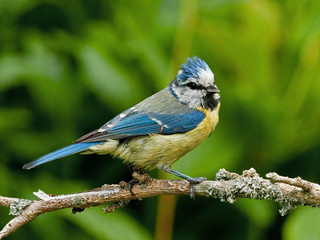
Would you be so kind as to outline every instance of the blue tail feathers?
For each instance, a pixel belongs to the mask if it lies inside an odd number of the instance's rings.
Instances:
[[[50,153],[43,156],[33,161],[28,163],[23,166],[23,169],[30,169],[47,162],[73,154],[83,151],[87,149],[92,146],[99,144],[103,142],[84,142],[82,143],[78,143],[70,145]]]

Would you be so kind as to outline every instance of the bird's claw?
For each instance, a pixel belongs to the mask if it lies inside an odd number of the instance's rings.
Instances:
[[[128,184],[128,188],[130,192],[133,196],[135,196],[134,191],[133,193],[132,188],[135,184],[139,183],[139,180],[135,179],[133,179],[129,181]]]
[[[129,181],[128,186],[128,188],[130,192],[133,196],[135,196],[134,191],[133,193],[132,189],[135,184],[148,182],[149,180],[150,182],[151,178],[147,173],[145,170],[138,166],[131,165],[129,166],[132,174],[133,179]]]
[[[204,177],[194,177],[196,178],[192,178],[188,180],[190,184],[190,197],[191,199],[195,199],[194,186],[195,185],[200,183],[208,179]]]

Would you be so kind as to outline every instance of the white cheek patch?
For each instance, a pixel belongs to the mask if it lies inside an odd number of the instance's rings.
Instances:
[[[196,108],[201,105],[201,103],[203,95],[202,91],[197,90],[197,91],[189,89],[188,87],[174,87],[173,90],[174,92],[177,96],[179,101],[186,104],[190,107],[192,108]]]

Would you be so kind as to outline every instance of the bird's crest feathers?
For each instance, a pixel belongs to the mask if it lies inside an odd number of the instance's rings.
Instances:
[[[199,78],[199,72],[206,71],[211,71],[209,67],[206,62],[199,58],[195,56],[191,58],[187,58],[187,62],[182,65],[180,70],[178,72],[175,79],[176,82],[179,83],[183,82],[190,78]]]

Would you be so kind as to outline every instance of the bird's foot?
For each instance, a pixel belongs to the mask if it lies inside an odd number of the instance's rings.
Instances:
[[[130,171],[131,169],[133,179],[129,181],[128,186],[128,188],[130,192],[133,196],[135,196],[134,191],[133,193],[132,189],[135,184],[141,183],[145,183],[151,180],[152,179],[147,173],[145,170],[137,166],[130,166]]]
[[[171,169],[171,167],[167,165],[160,165],[158,168],[164,171],[172,174],[188,181],[189,181],[190,185],[190,198],[193,199],[195,198],[194,187],[195,184],[198,184],[208,179],[204,177],[195,177],[193,178],[187,175],[181,173],[177,171]]]
[[[190,197],[191,199],[195,199],[194,185],[198,184],[208,179],[204,177],[196,177],[187,179],[189,181],[190,185]]]

